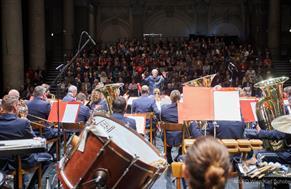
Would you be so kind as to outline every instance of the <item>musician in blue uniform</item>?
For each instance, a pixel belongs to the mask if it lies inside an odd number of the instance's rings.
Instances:
[[[19,102],[17,96],[8,95],[4,95],[2,102],[2,111],[0,117],[0,140],[10,140],[27,139],[31,139],[35,137],[35,135],[32,130],[30,126],[29,120],[23,119],[17,117],[18,109],[18,104]],[[30,167],[35,165],[36,163],[41,162],[45,163],[46,162],[52,160],[52,156],[47,153],[38,153],[36,154],[32,154],[28,156],[23,156],[22,161],[23,167]],[[10,157],[0,159],[0,165],[2,170],[9,170],[9,166],[14,166],[14,160]]]
[[[80,92],[80,94],[79,92],[76,98],[77,101],[80,102],[80,106],[79,109],[77,122],[82,122],[86,123],[90,116],[90,109],[86,106],[84,105],[86,100],[86,96],[85,94]]]
[[[155,102],[155,99],[150,97],[149,96],[149,87],[143,84],[141,94],[143,95],[137,99],[133,100],[132,107],[132,112],[135,113],[139,113],[154,112],[154,113],[158,118],[160,113]]]
[[[273,162],[278,162],[281,164],[291,164],[291,146],[290,148],[291,140],[291,136],[290,134],[286,134],[275,130],[262,130],[257,124],[256,129],[252,129],[256,132],[248,132],[247,135],[248,138],[262,139],[273,140],[280,140],[284,139],[286,144],[285,144],[284,148],[279,151],[274,152],[270,151],[267,151],[263,150],[256,153],[256,158],[262,160],[260,161]],[[277,188],[284,189],[289,189],[289,184],[280,183],[274,186],[270,184],[266,183],[265,184],[265,189]]]
[[[86,105],[92,110],[94,110],[107,112],[108,110],[108,108],[106,100],[103,98],[102,97],[102,93],[100,91],[94,90],[93,90],[91,94],[91,98],[89,103]]]
[[[174,123],[178,123],[178,117],[177,102],[180,100],[181,96],[179,91],[177,90],[173,90],[170,95],[170,98],[172,103],[170,104],[163,105],[161,108],[161,120],[165,122]],[[173,146],[177,146],[181,145],[182,139],[182,132],[180,131],[167,131],[166,135],[167,141],[167,159],[168,163],[172,163],[172,158],[171,151]],[[192,137],[196,138],[200,136],[202,136],[201,132],[197,127],[197,126],[196,122],[192,122],[190,126],[190,133]],[[182,148],[180,147],[179,149],[178,156],[182,154]]]
[[[209,135],[214,135],[215,129],[214,127],[216,127],[216,137],[220,139],[240,139],[244,138],[243,134],[246,127],[246,123],[245,125],[244,121],[216,121],[216,124],[212,123],[214,122],[209,122],[207,131]]]
[[[141,90],[142,95],[138,98],[139,99],[133,100],[132,107],[132,113],[143,113],[154,112],[155,117],[156,116],[153,120],[153,126],[154,128],[157,120],[160,116],[160,111],[159,111],[154,98],[149,97],[149,87],[145,85],[142,86],[142,92]],[[146,123],[146,128],[149,128],[149,120],[147,120]]]
[[[275,130],[263,130],[257,125],[255,132],[256,133],[250,132],[248,132],[247,135],[248,138],[264,139],[273,140],[280,140],[285,139],[286,143],[290,145],[285,148],[286,149],[276,152],[270,152],[264,151],[258,152],[259,157],[260,156],[264,156],[263,160],[269,162],[278,162],[282,164],[291,164],[291,150],[290,146],[291,142],[291,136],[290,134],[286,134]]]
[[[112,108],[113,113],[112,115],[115,119],[119,120],[125,124],[127,126],[134,130],[136,130],[136,121],[134,119],[130,118],[124,116],[124,114],[126,110],[126,101],[124,97],[118,97],[113,101]]]
[[[145,78],[144,73],[142,76],[144,83],[149,86],[149,94],[152,95],[153,95],[153,92],[155,88],[157,88],[161,90],[164,83],[164,78],[163,76],[159,76],[158,74],[158,70],[157,69],[153,69],[152,71],[152,75],[149,76]]]
[[[68,93],[67,94],[63,99],[64,102],[72,102],[76,101],[76,98],[75,98],[77,94],[77,90],[78,91],[76,86],[72,85],[70,85],[68,89]]]
[[[47,120],[50,112],[51,107],[50,103],[46,101],[46,90],[45,88],[41,86],[37,86],[34,90],[33,95],[34,98],[30,101],[27,102],[28,112],[29,113],[28,118],[31,121],[39,121],[41,120],[36,117]],[[58,134],[57,129],[53,128],[47,123],[45,124],[46,128],[44,130],[44,137],[48,139],[58,136]],[[38,133],[36,130],[36,134],[38,135]]]

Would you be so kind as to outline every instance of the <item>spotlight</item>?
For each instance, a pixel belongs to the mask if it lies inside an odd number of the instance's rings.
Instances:
[[[291,27],[289,30],[290,34],[291,32]]]
[[[54,33],[49,34],[51,35],[52,38],[54,35]]]

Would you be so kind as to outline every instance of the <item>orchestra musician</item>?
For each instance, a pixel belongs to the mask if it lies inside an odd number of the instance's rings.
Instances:
[[[11,89],[8,93],[8,95],[15,96],[16,96],[19,101],[20,95],[19,91],[15,89]]]
[[[3,110],[0,116],[0,140],[8,140],[27,139],[31,139],[35,137],[35,135],[30,126],[29,120],[25,119],[18,118],[17,113],[18,115],[18,109],[19,103],[18,98],[14,95],[4,95],[2,102],[2,106]],[[32,167],[37,163],[42,162],[47,168],[47,163],[52,160],[52,156],[47,153],[37,153],[22,157],[22,163],[23,167]],[[9,157],[0,160],[0,167],[4,170],[9,170],[9,165],[15,166],[15,162]]]
[[[153,121],[153,125],[155,126],[155,124],[160,115],[160,111],[158,109],[154,98],[149,97],[149,88],[147,85],[143,85],[142,88],[141,92],[141,96],[133,101],[132,106],[132,113],[141,113],[154,112],[154,113],[156,117]],[[147,120],[146,123],[146,127],[149,128],[149,120]]]
[[[137,99],[133,100],[132,107],[132,111],[133,113],[137,113],[154,112],[155,114],[158,118],[160,113],[155,102],[155,100],[156,99],[149,97],[149,88],[147,85],[143,85],[142,88],[141,94],[143,94]]]
[[[260,159],[261,161],[270,162],[277,162],[281,164],[291,164],[291,149],[290,145],[291,141],[291,135],[280,132],[276,130],[262,130],[257,124],[255,131],[257,132],[248,132],[247,135],[248,138],[262,139],[273,140],[280,140],[285,139],[286,141],[285,147],[283,150],[277,151],[276,152],[263,150],[259,151],[255,153],[255,160]],[[274,186],[271,185],[267,183],[265,183],[265,189],[277,188],[284,189],[289,189],[289,184],[285,183],[280,183]]]
[[[212,122],[208,122],[208,126],[207,133],[210,135],[214,135],[215,129],[214,127],[216,127],[216,137],[220,139],[240,139],[244,138],[244,131],[246,127],[246,124],[243,122],[245,121],[216,121],[216,125]]]
[[[156,88],[155,88],[153,92],[154,94],[153,93],[153,98],[154,98],[158,109],[159,109],[160,112],[161,110],[161,100],[160,89]]]
[[[31,121],[37,121],[41,120],[35,117],[37,117],[47,120],[51,109],[51,107],[50,103],[46,101],[46,90],[44,87],[40,86],[36,86],[33,93],[33,98],[32,100],[27,102],[28,112],[28,119]],[[58,132],[56,128],[53,128],[47,123],[44,125],[47,126],[44,130],[44,137],[48,139],[53,138],[58,136]],[[36,132],[35,130],[36,134],[38,134],[37,130]]]
[[[162,88],[163,87],[165,74],[163,75],[158,75],[158,73],[159,73],[157,69],[153,69],[150,76],[146,77],[144,76],[146,75],[142,74],[142,78],[145,84],[149,86],[149,94],[152,95],[154,91],[155,88],[157,88],[161,90]]]
[[[90,109],[86,106],[84,105],[86,100],[86,96],[85,94],[80,92],[76,97],[77,102],[80,102],[80,106],[78,116],[77,122],[82,122],[86,123],[90,116]]]
[[[256,129],[253,130],[256,132],[248,132],[247,135],[248,138],[263,139],[274,140],[278,140],[285,139],[290,145],[291,141],[291,136],[290,134],[286,134],[276,130],[264,130],[259,127],[257,124]],[[258,152],[258,155],[264,157],[263,160],[269,162],[278,162],[282,164],[291,164],[291,147],[289,146],[285,146],[285,149],[281,151],[276,152],[262,151]]]
[[[92,110],[104,111],[106,112],[108,111],[108,107],[106,101],[103,97],[102,93],[100,91],[96,90],[92,90],[92,91],[89,103],[86,105]]]
[[[77,92],[78,90],[76,86],[72,85],[70,85],[68,89],[67,95],[63,98],[63,101],[66,102],[72,102],[76,101],[76,98],[75,98],[77,94]]]
[[[125,114],[127,104],[126,103],[126,99],[123,97],[118,97],[113,101],[112,108],[113,112],[112,117],[113,117],[118,120],[119,120],[125,124],[127,126],[134,130],[136,130],[136,121],[134,119],[130,118],[124,116],[124,112]]]
[[[174,123],[178,123],[178,115],[177,104],[182,96],[178,90],[173,90],[170,95],[170,98],[172,103],[170,104],[163,105],[161,108],[161,120],[165,122]],[[173,162],[172,155],[171,156],[172,147],[181,145],[182,137],[182,132],[180,131],[167,131],[166,135],[167,141],[167,161],[169,164]],[[202,136],[202,135],[197,126],[196,122],[192,122],[190,126],[191,135],[194,139],[195,138]],[[178,156],[182,154],[182,147],[180,147],[178,153],[177,158],[176,156],[175,161],[178,157]]]

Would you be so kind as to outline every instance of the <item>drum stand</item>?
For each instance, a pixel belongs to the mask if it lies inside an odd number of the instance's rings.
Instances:
[[[106,170],[100,169],[96,171],[96,177],[95,181],[96,185],[96,189],[105,189],[107,188],[106,185],[108,175],[108,171]]]
[[[214,131],[214,136],[213,134],[214,138],[216,138],[217,130],[217,129],[219,126],[216,121],[213,121]]]

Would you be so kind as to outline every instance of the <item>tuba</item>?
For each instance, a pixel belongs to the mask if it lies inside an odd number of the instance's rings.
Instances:
[[[254,87],[259,88],[262,90],[263,97],[257,102],[256,107],[256,112],[259,124],[262,129],[271,130],[272,130],[271,122],[276,118],[285,115],[284,107],[283,94],[283,83],[289,79],[288,77],[283,76],[262,81],[255,84]],[[283,140],[275,141],[271,141],[269,140],[265,142],[266,146],[266,148],[275,151],[281,150],[284,146],[284,142]]]
[[[18,116],[20,118],[27,119],[28,113],[28,106],[27,106],[25,101],[23,100],[19,100]]]
[[[121,83],[117,83],[113,84],[109,84],[95,88],[97,89],[94,89],[102,93],[107,103],[108,109],[108,113],[112,114],[112,105],[115,98],[119,96],[120,92],[120,87],[121,87],[125,84]]]
[[[216,75],[217,74],[213,74],[211,75],[207,75],[193,80],[183,83],[184,87],[186,84],[186,86],[199,87],[211,87],[211,84],[213,80]]]
[[[215,74],[210,74],[212,75],[207,75],[190,81],[183,83],[184,86],[197,87],[211,87],[212,82],[214,78],[217,75]],[[205,131],[205,135],[206,135],[207,123],[207,121],[197,121],[197,124],[199,128]],[[190,132],[189,130],[188,132]]]

